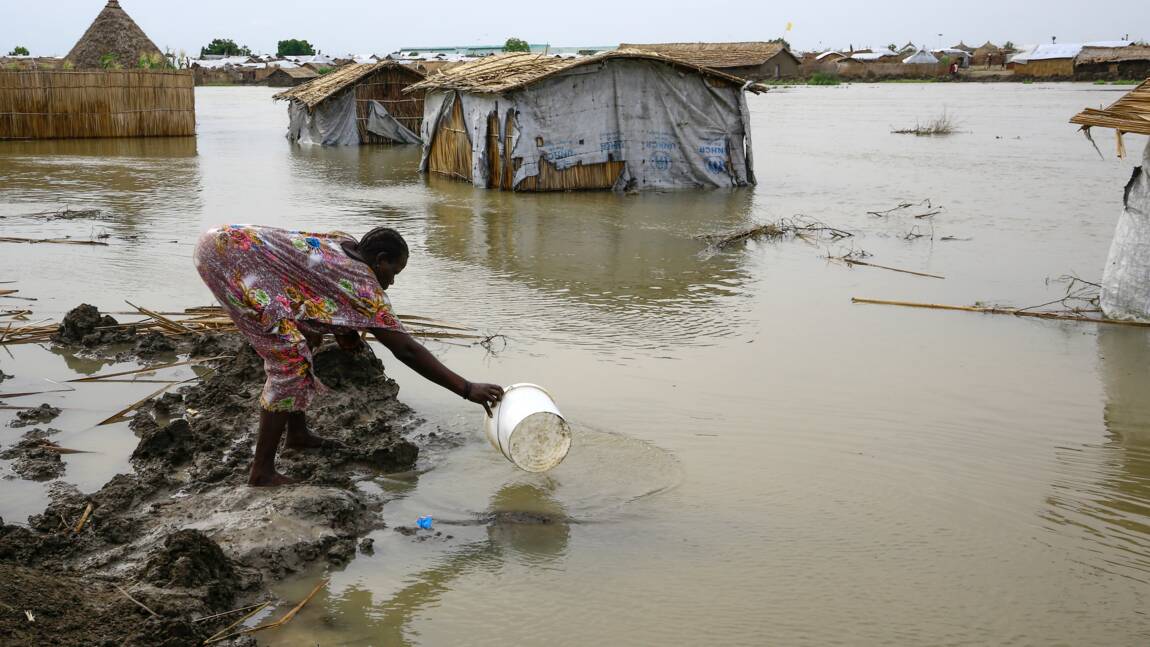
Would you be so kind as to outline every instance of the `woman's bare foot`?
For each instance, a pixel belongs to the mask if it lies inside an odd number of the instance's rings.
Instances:
[[[298,481],[273,471],[269,474],[258,474],[254,471],[250,475],[248,485],[255,487],[273,487],[292,484]]]

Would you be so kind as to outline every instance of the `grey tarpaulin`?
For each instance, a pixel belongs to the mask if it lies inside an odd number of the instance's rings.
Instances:
[[[289,120],[288,139],[303,144],[317,144],[327,146],[348,146],[361,144],[356,122],[356,101],[354,91],[346,91],[319,103],[311,114],[300,102],[294,101],[289,102]],[[421,142],[417,135],[394,119],[379,101],[371,101],[366,127],[369,131],[398,143],[417,144]]]
[[[538,174],[541,161],[552,163],[559,171],[575,165],[623,160],[625,167],[614,189],[634,188],[645,189],[742,186],[755,183],[749,155],[749,116],[742,87],[709,83],[705,76],[656,61],[615,59],[598,64],[575,67],[530,85],[500,95],[445,91],[429,92],[424,103],[422,170],[426,170],[431,143],[441,120],[449,119],[453,100],[460,100],[472,147],[472,183],[483,187],[488,184],[487,133],[488,116],[497,114],[500,130],[498,144],[501,149],[510,134],[513,157],[523,160],[514,178],[514,184]],[[512,112],[511,133],[505,132]]]
[[[1137,167],[1125,190],[1123,211],[1119,218],[1102,279],[1101,304],[1104,313],[1108,318],[1150,321],[1150,143],[1148,143],[1144,155],[1142,167]]]
[[[420,137],[393,117],[386,109],[383,104],[377,101],[372,101],[369,106],[369,110],[366,125],[368,131],[397,143],[408,144],[421,144]]]

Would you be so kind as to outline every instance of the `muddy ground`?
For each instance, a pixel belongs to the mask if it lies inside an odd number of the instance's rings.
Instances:
[[[132,329],[108,329],[116,323],[89,306],[70,312],[56,343],[71,345],[85,353],[149,358],[182,354],[200,358],[225,357],[206,363],[200,380],[157,397],[138,410],[129,425],[141,439],[130,459],[133,472],[117,475],[96,492],[84,493],[67,484],[59,454],[43,448],[50,442],[52,410],[35,408],[18,419],[39,425],[12,447],[2,448],[20,477],[52,479],[50,506],[24,524],[0,521],[0,645],[196,645],[236,618],[194,622],[199,618],[270,598],[267,586],[275,580],[325,562],[340,566],[354,557],[361,537],[385,525],[379,514],[384,500],[355,483],[381,473],[413,469],[419,452],[412,439],[420,420],[396,398],[398,387],[369,348],[348,354],[329,342],[315,352],[315,373],[331,390],[315,400],[308,416],[312,430],[343,445],[280,454],[279,469],[301,483],[279,488],[249,488],[246,483],[258,416],[258,399],[264,376],[261,360],[237,334],[213,334],[178,340],[136,334]],[[89,504],[93,510],[77,532]]]

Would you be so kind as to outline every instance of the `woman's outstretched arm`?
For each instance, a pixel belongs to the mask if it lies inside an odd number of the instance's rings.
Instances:
[[[503,390],[499,385],[482,383],[471,383],[447,367],[409,334],[393,330],[373,329],[372,334],[400,361],[427,379],[472,402],[481,404],[490,416],[492,406],[500,401],[503,395]]]

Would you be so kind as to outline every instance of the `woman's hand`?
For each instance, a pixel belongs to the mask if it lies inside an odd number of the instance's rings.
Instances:
[[[492,416],[491,407],[498,403],[502,398],[504,394],[503,388],[495,384],[481,383],[472,383],[468,382],[465,386],[465,392],[462,396],[469,401],[480,404],[484,407],[488,417]]]
[[[334,337],[340,349],[346,352],[359,352],[364,346],[364,342],[358,332],[353,331],[346,333],[335,333]]]

